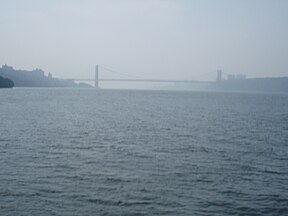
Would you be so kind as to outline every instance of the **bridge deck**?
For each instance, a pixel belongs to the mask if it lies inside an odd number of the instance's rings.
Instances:
[[[173,80],[155,79],[98,79],[98,81],[105,82],[155,82],[172,83],[214,83],[214,81],[205,81],[187,80]],[[87,78],[78,78],[80,79],[74,78],[76,79],[69,79],[67,80],[80,81],[95,81],[95,79]]]

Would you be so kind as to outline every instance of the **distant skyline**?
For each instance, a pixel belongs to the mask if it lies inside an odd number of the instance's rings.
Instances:
[[[51,72],[54,76],[62,78],[69,77],[93,77],[95,65],[100,64],[117,71],[146,78],[165,79],[179,79],[216,80],[216,69],[222,69],[225,74],[245,74],[249,77],[265,77],[288,76],[288,1],[284,0],[104,0],[100,1],[86,0],[45,0],[41,1],[33,0],[1,0],[0,5],[0,65],[7,64],[19,69],[31,70],[37,68],[43,69],[46,73]]]

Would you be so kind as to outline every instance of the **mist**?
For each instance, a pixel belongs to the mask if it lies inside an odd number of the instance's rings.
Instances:
[[[288,63],[286,59],[288,52],[288,2],[284,0],[271,0],[237,1],[223,0],[217,1],[201,0],[155,0],[91,1],[87,0],[81,1],[56,0],[44,1],[29,0],[25,1],[15,0],[0,2],[0,24],[1,28],[0,53],[0,63],[29,70],[40,68],[60,78],[70,78],[93,77],[94,65],[99,64],[115,70],[140,77],[156,79],[178,79],[215,80],[215,71],[220,68],[226,73],[243,73],[250,77],[271,77],[288,75]],[[100,77],[110,77],[109,73],[100,73]]]
[[[288,0],[24,0],[0,0],[0,214],[29,216],[96,215],[163,215],[167,216],[214,215],[266,215],[288,216],[287,158],[288,126]]]

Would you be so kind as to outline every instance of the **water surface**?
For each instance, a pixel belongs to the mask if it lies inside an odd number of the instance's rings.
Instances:
[[[15,88],[0,90],[0,215],[7,215],[127,215],[278,215],[288,215],[288,94],[211,93],[155,91],[117,91],[86,89],[29,89]]]

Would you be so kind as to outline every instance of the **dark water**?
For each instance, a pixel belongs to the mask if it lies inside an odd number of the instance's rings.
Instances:
[[[118,215],[288,215],[288,94],[258,94],[212,93],[146,91],[107,91],[60,89],[12,89],[0,90],[0,215]]]

